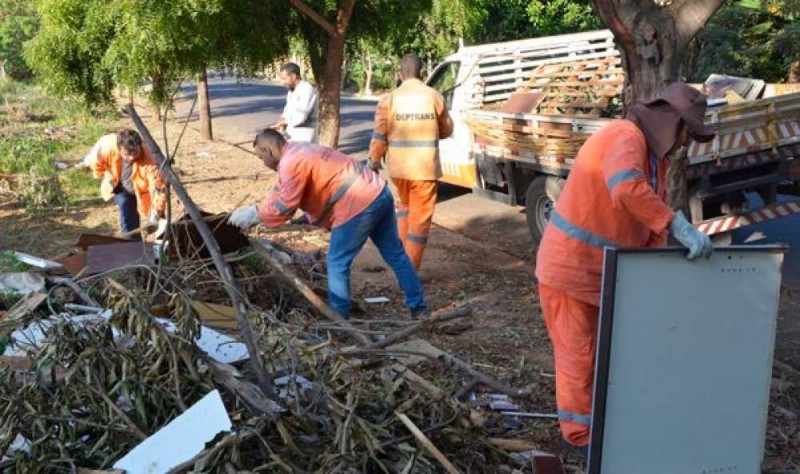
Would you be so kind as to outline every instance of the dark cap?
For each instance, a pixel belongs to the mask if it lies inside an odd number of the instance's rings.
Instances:
[[[677,82],[670,85],[659,94],[657,98],[648,102],[644,102],[644,105],[650,107],[661,105],[669,105],[681,118],[688,128],[691,136],[695,141],[702,143],[711,141],[715,135],[713,128],[703,123],[707,105],[706,96],[699,91],[681,82]]]

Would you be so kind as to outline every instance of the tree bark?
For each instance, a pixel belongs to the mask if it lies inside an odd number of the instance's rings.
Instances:
[[[365,83],[363,91],[364,95],[372,95],[372,91],[371,86],[373,75],[373,63],[372,58],[368,50],[365,53]]]
[[[199,106],[199,113],[201,138],[205,141],[213,141],[211,113],[207,77],[207,73],[204,68],[203,71],[197,75],[197,90]]]
[[[340,90],[346,35],[356,0],[343,0],[336,13],[335,21],[331,22],[322,15],[312,9],[301,0],[288,0],[291,5],[301,14],[307,17],[317,27],[315,32],[309,28],[302,28],[303,32],[309,45],[312,69],[317,82],[319,101],[319,120],[318,139],[319,143],[334,148],[338,146],[340,123],[339,109],[340,105]],[[319,29],[323,30],[324,35],[317,34]]]
[[[789,69],[788,82],[791,83],[795,83],[800,82],[800,60],[796,60],[798,61],[793,61],[790,65]]]
[[[723,4],[725,0],[676,0],[667,6],[661,7],[651,0],[592,0],[593,8],[612,32],[622,54],[623,67],[625,71],[624,103],[627,108],[637,101],[652,98],[669,84],[682,79],[683,68],[689,48],[689,43],[712,15]]]

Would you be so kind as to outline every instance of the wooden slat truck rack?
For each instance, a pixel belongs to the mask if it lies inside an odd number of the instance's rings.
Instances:
[[[440,154],[444,175],[441,181],[469,188],[476,194],[512,205],[524,205],[532,238],[538,242],[578,151],[585,140],[611,120],[599,116],[614,116],[614,91],[621,93],[622,85],[618,51],[614,47],[610,31],[593,32],[463,48],[435,69],[427,83],[444,93],[455,122],[454,137],[440,141]],[[800,88],[792,85],[766,85],[766,93],[785,93],[756,100],[709,108],[706,119],[718,132],[717,138],[706,144],[690,143],[687,176],[692,221],[704,233],[715,235],[755,223],[800,213],[800,201],[778,203],[778,193],[798,195],[800,179],[800,93],[786,93]],[[538,94],[533,110],[501,112],[502,105],[515,91]],[[757,193],[763,202],[762,208],[749,209],[746,193]]]

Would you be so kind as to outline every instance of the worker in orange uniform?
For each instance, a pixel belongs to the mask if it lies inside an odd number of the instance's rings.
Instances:
[[[399,74],[403,84],[380,100],[375,116],[375,126],[369,149],[369,156],[376,171],[380,169],[380,161],[385,157],[389,175],[396,187],[400,201],[397,208],[397,216],[400,234],[404,247],[416,269],[419,270],[427,241],[437,196],[437,180],[442,174],[438,151],[438,140],[449,137],[454,129],[443,96],[420,81],[421,65],[419,57],[413,53],[408,53],[401,60]]]
[[[427,316],[427,310],[420,281],[399,240],[393,198],[384,180],[367,166],[367,161],[358,163],[350,157],[336,150],[315,144],[287,141],[278,131],[267,129],[259,133],[254,142],[256,153],[267,167],[278,172],[278,183],[261,206],[251,205],[236,210],[229,217],[229,223],[245,230],[260,223],[271,228],[277,227],[290,220],[298,209],[302,209],[311,223],[331,230],[327,262],[329,303],[334,310],[345,318],[349,317],[351,302],[349,294],[351,264],[368,239],[372,240],[383,258],[392,269],[405,296],[405,302],[414,319]]]
[[[101,137],[84,159],[84,163],[89,165],[95,178],[102,181],[100,188],[101,196],[107,201],[114,199],[118,207],[121,233],[133,233],[140,228],[140,216],[146,216],[150,224],[155,224],[164,213],[166,207],[165,182],[159,170],[158,164],[147,148],[143,146],[141,138],[135,130],[126,129],[119,132]]]
[[[666,88],[656,99],[634,105],[625,119],[614,121],[590,137],[581,148],[546,228],[538,251],[536,267],[542,310],[554,350],[558,415],[566,449],[587,456],[589,442],[594,373],[594,365],[604,247],[638,248],[665,246],[669,230],[682,245],[688,248],[688,259],[711,255],[713,249],[710,239],[689,223],[681,211],[675,212],[666,205],[668,154],[688,143],[690,137],[699,142],[711,141],[715,133],[703,123],[707,98],[696,90],[682,83],[674,83]]]

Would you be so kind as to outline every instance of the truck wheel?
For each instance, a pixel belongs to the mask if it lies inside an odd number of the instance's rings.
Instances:
[[[551,200],[546,191],[546,183],[547,177],[543,176],[539,176],[533,180],[526,191],[525,202],[526,217],[529,230],[535,244],[538,245],[541,240],[546,226],[551,214],[555,207],[555,203]]]

